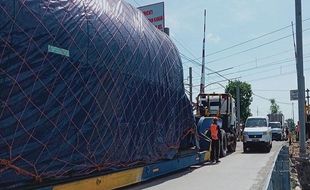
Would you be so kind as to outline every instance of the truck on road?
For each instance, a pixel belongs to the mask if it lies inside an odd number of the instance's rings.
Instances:
[[[226,156],[227,152],[234,152],[236,148],[237,135],[236,134],[236,114],[235,101],[230,93],[214,93],[208,94],[200,93],[196,99],[197,103],[196,104],[196,119],[198,128],[209,128],[201,125],[209,125],[212,123],[208,120],[213,117],[218,117],[220,122],[219,124],[221,128],[222,136],[220,143],[220,156],[222,157]],[[206,129],[206,133],[208,132]]]
[[[272,140],[283,140],[284,138],[284,134],[285,134],[280,122],[270,122],[269,124],[271,128],[272,134]]]
[[[281,126],[285,125],[284,124],[284,115],[281,113],[272,113],[267,115],[269,120],[269,122],[280,122]]]
[[[282,140],[286,138],[285,131],[285,124],[284,115],[281,113],[272,113],[267,115],[269,120],[272,132],[272,138],[275,140]]]

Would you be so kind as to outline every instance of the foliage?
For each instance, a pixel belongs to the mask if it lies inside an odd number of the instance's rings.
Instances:
[[[290,119],[286,119],[287,124],[290,130],[291,131],[295,131],[295,124],[293,119],[289,118]]]
[[[249,107],[253,99],[252,96],[252,91],[251,86],[249,83],[240,81],[239,80],[237,81],[230,81],[226,87],[225,91],[227,92],[225,93],[230,93],[236,101],[237,102],[236,94],[237,88],[238,85],[240,89],[240,112],[241,122],[245,122],[245,121],[248,117],[252,115]]]
[[[271,99],[270,102],[271,103],[270,110],[272,114],[274,114],[281,113],[279,105],[276,103],[275,99]]]

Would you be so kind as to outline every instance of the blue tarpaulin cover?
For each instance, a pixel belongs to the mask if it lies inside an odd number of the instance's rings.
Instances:
[[[184,91],[183,74],[180,56],[177,49],[168,36],[154,27],[136,8],[120,0],[71,0],[65,1],[43,0],[0,0],[0,158],[0,188],[20,188],[33,184],[37,185],[84,176],[105,171],[115,171],[153,162],[163,159],[172,159],[176,154],[183,136],[193,129],[194,121],[190,103]]]

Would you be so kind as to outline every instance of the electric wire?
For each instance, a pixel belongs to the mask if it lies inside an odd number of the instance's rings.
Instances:
[[[254,96],[262,99],[270,102],[272,100],[270,99],[274,99],[276,103],[281,104],[287,105],[291,105],[291,103],[284,102],[276,100],[275,98],[267,98],[263,96],[259,95],[255,93],[252,93],[253,95]]]
[[[220,53],[234,48],[245,44],[256,40],[262,38],[271,34],[273,34],[282,30],[284,30],[291,27],[291,25],[286,25],[288,26],[285,26],[281,28],[275,30],[264,34],[260,36],[247,40],[243,42],[238,43],[223,49],[213,52],[210,52],[212,53],[206,55],[206,57]],[[305,22],[309,20],[310,20],[310,18],[306,18],[308,19],[304,19],[303,22]],[[201,57],[197,57],[199,58],[194,58],[194,60],[197,60],[203,58]]]

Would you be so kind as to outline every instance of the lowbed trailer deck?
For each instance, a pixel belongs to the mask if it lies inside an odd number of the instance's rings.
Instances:
[[[39,187],[35,189],[39,190],[76,190],[80,189],[102,190],[110,190],[119,188],[131,185],[158,177],[187,168],[191,166],[201,164],[205,162],[210,160],[210,149],[209,151],[205,151],[187,154],[171,160],[167,160],[152,164],[144,166],[108,174],[87,178],[61,184],[52,185],[47,187]]]

